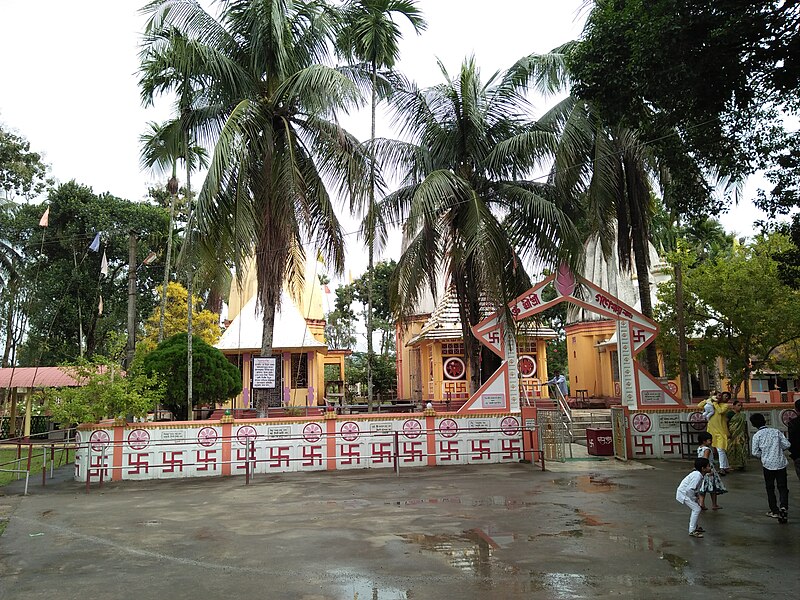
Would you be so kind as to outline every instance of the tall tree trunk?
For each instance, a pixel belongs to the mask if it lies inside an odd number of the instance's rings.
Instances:
[[[193,301],[194,279],[193,232],[194,227],[193,220],[193,199],[191,193],[190,179],[191,173],[191,163],[189,155],[189,139],[188,132],[184,132],[184,138],[186,157],[186,194],[188,201],[188,212],[186,241],[187,271],[187,395],[187,419],[192,419],[193,397]]]
[[[273,353],[273,345],[275,318],[276,312],[275,305],[271,303],[262,304],[263,322],[263,326],[260,357],[270,357]],[[254,394],[255,406],[259,411],[260,414],[264,414],[270,403],[270,391],[267,389],[256,389]],[[277,389],[274,393],[280,398],[282,397],[282,380],[283,374],[282,361],[279,357],[276,367],[276,383]]]
[[[135,233],[130,233],[129,238],[128,284],[128,296],[127,319],[128,338],[126,348],[126,368],[129,369],[133,363],[135,352],[136,322],[136,263],[137,241]]]
[[[373,336],[373,310],[374,264],[375,212],[375,159],[373,146],[376,135],[376,115],[377,99],[376,76],[377,64],[373,61],[371,67],[372,91],[371,101],[370,176],[369,203],[368,207],[367,228],[368,256],[367,281],[367,298],[368,302],[366,320],[367,346],[367,379],[368,413],[373,411],[373,375],[374,359]]]
[[[653,310],[650,292],[651,286],[650,286],[648,262],[648,247],[647,240],[641,228],[634,227],[632,231],[632,236],[634,255],[634,261],[637,274],[639,294],[642,314],[651,319],[653,318]],[[646,361],[648,370],[654,377],[659,377],[660,373],[656,348],[654,344],[650,344],[646,349]]]
[[[684,293],[682,264],[679,261],[674,266],[674,273],[676,308],[676,327],[678,336],[679,352],[679,372],[681,384],[681,398],[684,404],[690,404],[692,399],[691,383],[688,366],[688,351],[686,335]]]
[[[170,275],[172,244],[172,240],[174,225],[174,214],[178,185],[176,175],[176,167],[177,163],[173,160],[173,169],[172,176],[168,184],[168,190],[170,193],[170,208],[165,267],[163,282],[159,321],[158,342],[160,344],[164,336],[164,323],[167,300],[167,291]]]

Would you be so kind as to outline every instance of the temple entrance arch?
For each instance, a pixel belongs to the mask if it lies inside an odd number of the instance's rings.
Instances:
[[[509,304],[513,320],[518,321],[528,318],[562,302],[567,301],[608,318],[616,322],[621,400],[623,406],[629,410],[660,408],[674,408],[683,405],[677,396],[655,379],[633,358],[654,341],[659,329],[656,323],[595,284],[571,272],[565,264],[556,272],[543,279]],[[473,333],[479,341],[498,355],[502,362],[500,367],[470,398],[460,409],[458,413],[481,412],[520,412],[520,395],[516,341],[514,335],[506,335],[503,312],[498,311],[473,327]],[[558,296],[550,301],[543,300],[542,291],[552,284]]]

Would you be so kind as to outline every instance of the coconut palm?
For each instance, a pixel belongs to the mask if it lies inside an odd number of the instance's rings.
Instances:
[[[414,0],[349,0],[342,10],[342,26],[338,34],[337,47],[351,63],[363,62],[369,72],[371,87],[371,124],[370,147],[376,138],[376,114],[378,98],[378,69],[393,69],[399,55],[399,41],[402,36],[394,17],[407,19],[417,33],[421,33],[427,26]],[[370,168],[369,197],[365,212],[363,231],[368,250],[366,331],[367,335],[367,379],[368,403],[371,411],[373,398],[373,317],[374,257],[377,229],[377,209],[375,200],[376,174],[376,162],[372,161]]]
[[[529,107],[522,94],[526,77],[518,65],[483,82],[474,59],[467,59],[453,78],[440,63],[445,82],[423,91],[413,88],[397,91],[392,101],[400,131],[410,142],[378,140],[375,147],[387,166],[397,170],[402,178],[402,187],[382,201],[382,209],[395,220],[404,220],[405,249],[398,263],[391,298],[401,314],[412,312],[426,286],[436,295],[439,274],[445,273],[458,301],[466,356],[470,366],[471,386],[474,392],[480,381],[480,347],[469,329],[483,318],[482,303],[500,307],[530,286],[522,263],[531,257],[554,266],[566,252],[580,248],[578,233],[564,210],[555,201],[555,190],[551,185],[528,178],[554,141],[554,136],[539,129],[531,118],[526,117]]]
[[[368,164],[357,140],[335,122],[335,112],[355,107],[362,100],[357,87],[348,77],[325,64],[331,46],[334,16],[324,3],[283,0],[230,0],[224,3],[219,17],[212,16],[193,0],[164,0],[147,5],[149,32],[178,31],[187,41],[183,52],[174,56],[164,73],[188,71],[201,94],[194,101],[196,131],[214,146],[210,168],[197,201],[197,229],[204,242],[216,246],[219,257],[230,257],[239,274],[244,260],[255,253],[258,297],[263,313],[262,356],[271,355],[275,312],[285,282],[296,295],[302,288],[305,271],[305,244],[311,244],[338,273],[343,269],[344,247],[341,229],[326,183],[344,197],[353,192],[359,198],[366,188]],[[264,397],[256,398],[263,407]]]

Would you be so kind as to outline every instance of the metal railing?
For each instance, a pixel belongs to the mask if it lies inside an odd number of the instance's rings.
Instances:
[[[69,453],[77,447],[71,440],[74,436],[75,428],[56,431],[64,433],[64,439],[56,441],[48,439],[55,432],[47,432],[35,434],[25,437],[20,437],[3,440],[0,446],[7,448],[16,448],[16,458],[0,464],[0,472],[16,474],[16,480],[20,480],[24,476],[25,482],[23,495],[27,496],[33,461],[41,454],[42,486],[46,485],[48,469],[52,479],[56,466],[70,464]],[[56,465],[56,458],[58,454],[58,465]]]

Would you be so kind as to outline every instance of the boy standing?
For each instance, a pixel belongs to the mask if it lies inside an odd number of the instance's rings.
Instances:
[[[790,442],[778,429],[766,427],[765,417],[760,413],[756,413],[750,416],[750,422],[757,430],[752,439],[752,455],[761,459],[770,512],[766,516],[778,519],[778,523],[788,523],[788,507],[787,460],[783,452],[790,447]],[[780,505],[776,501],[775,487],[777,483]]]
[[[704,529],[697,525],[699,516],[702,508],[698,502],[698,493],[705,474],[710,473],[711,469],[708,459],[704,458],[696,458],[694,464],[694,470],[683,479],[676,490],[676,501],[687,506],[691,509],[691,514],[689,524],[689,535],[696,538],[704,538]]]

